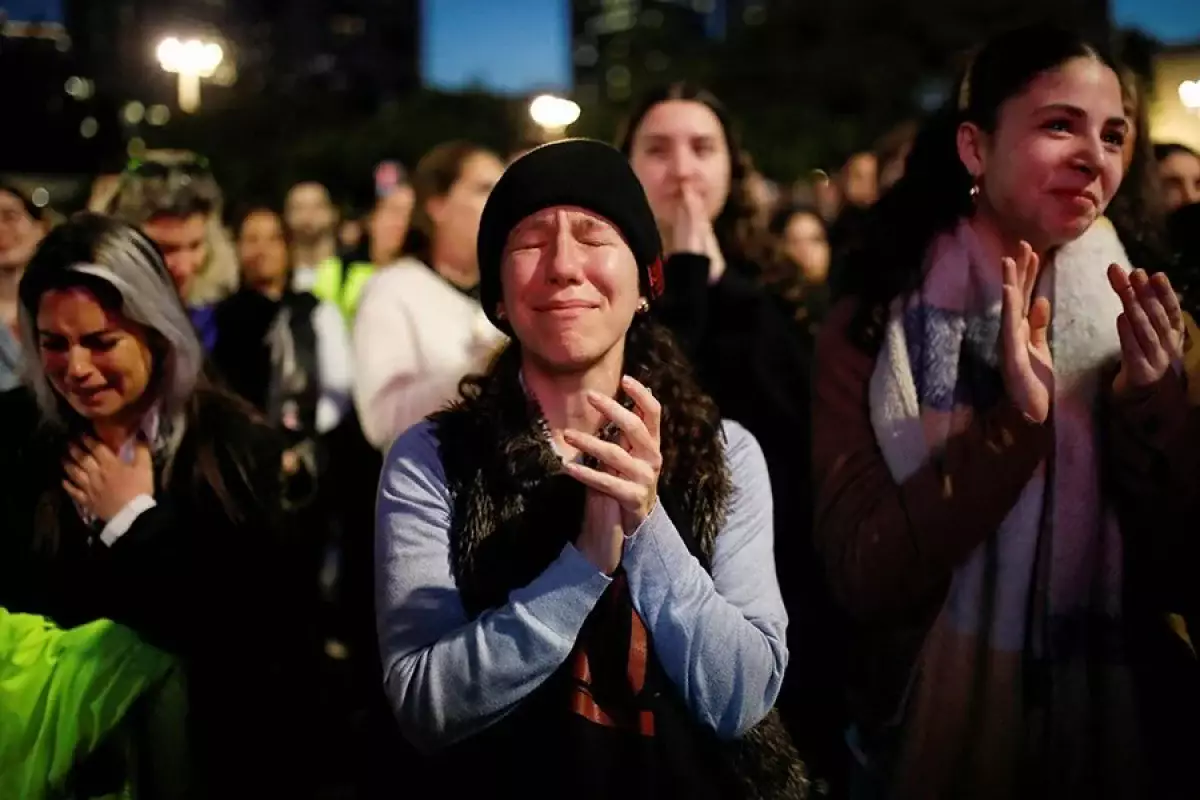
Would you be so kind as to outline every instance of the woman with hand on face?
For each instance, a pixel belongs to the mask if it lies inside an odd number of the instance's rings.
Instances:
[[[857,782],[863,797],[1162,797],[1174,788],[1155,744],[1146,667],[1153,665],[1147,642],[1166,631],[1147,557],[1167,533],[1148,525],[1142,485],[1171,420],[1184,410],[1173,362],[1182,352],[1182,314],[1166,277],[1132,269],[1114,229],[1102,216],[1122,180],[1122,147],[1128,129],[1117,72],[1094,48],[1054,28],[1029,28],[999,36],[978,51],[949,106],[927,123],[914,144],[903,179],[880,201],[867,243],[851,266],[852,293],[828,316],[818,344],[814,426],[814,472],[817,477],[816,537],[839,600],[855,618],[852,684]]]
[[[799,797],[803,791],[802,771],[779,727],[768,717],[787,663],[786,618],[773,570],[770,490],[760,448],[743,427],[721,420],[711,400],[699,390],[672,338],[647,312],[663,289],[659,238],[642,189],[619,152],[597,141],[571,140],[534,149],[511,165],[488,200],[478,238],[482,304],[491,319],[514,337],[486,374],[469,379],[460,403],[409,430],[390,448],[380,488],[377,525],[378,621],[386,689],[405,735],[424,751],[446,753],[438,783],[449,797],[484,788],[500,797]]]
[[[286,785],[296,772],[280,765],[296,752],[287,737],[296,731],[292,677],[300,672],[301,615],[306,588],[293,583],[292,550],[280,535],[281,443],[238,401],[210,385],[201,369],[202,350],[164,262],[152,242],[136,229],[102,216],[82,213],[49,234],[31,260],[20,286],[20,328],[26,359],[25,389],[5,397],[7,434],[0,466],[0,605],[11,611],[46,615],[65,628],[107,618],[133,629],[143,640],[181,658],[189,690],[188,728],[199,796],[262,796]]]

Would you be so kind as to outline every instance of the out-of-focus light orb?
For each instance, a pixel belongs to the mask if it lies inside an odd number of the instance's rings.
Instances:
[[[530,104],[529,111],[531,119],[538,125],[547,129],[564,129],[578,120],[581,112],[580,107],[573,101],[547,94],[536,97]]]

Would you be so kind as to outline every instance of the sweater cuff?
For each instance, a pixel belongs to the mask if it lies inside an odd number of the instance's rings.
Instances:
[[[654,508],[632,534],[625,538],[622,565],[632,587],[649,579],[652,584],[668,585],[677,577],[683,575],[688,568],[688,563],[694,559],[663,507],[661,501],[656,501]]]
[[[133,524],[142,513],[156,506],[156,501],[149,495],[143,494],[137,496],[128,503],[106,524],[99,537],[104,544],[110,547],[131,528]]]

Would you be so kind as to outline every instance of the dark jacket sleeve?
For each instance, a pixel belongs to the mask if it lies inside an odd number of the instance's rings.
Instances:
[[[932,602],[944,591],[953,571],[979,543],[995,532],[1052,446],[1052,427],[1031,423],[1007,399],[980,416],[947,443],[941,464],[927,463],[900,485],[894,480],[877,443],[868,408],[868,388],[876,357],[857,346],[849,335],[858,309],[852,299],[836,306],[822,328],[817,347],[813,427],[813,468],[816,490],[815,537],[836,596],[856,618],[877,621],[906,614]]]
[[[710,259],[704,255],[687,253],[676,253],[669,257],[664,268],[665,291],[656,304],[655,314],[662,323],[671,330],[676,339],[693,362],[697,356],[708,321],[709,313],[709,276]]]
[[[176,454],[178,475],[156,499],[157,505],[140,515],[127,532],[100,556],[104,567],[106,614],[138,631],[149,641],[174,652],[188,655],[252,621],[255,625],[276,618],[266,629],[275,630],[284,623],[275,615],[299,588],[300,543],[287,541],[289,521],[282,507],[281,441],[274,432],[233,405],[217,400],[214,408],[205,409]]]

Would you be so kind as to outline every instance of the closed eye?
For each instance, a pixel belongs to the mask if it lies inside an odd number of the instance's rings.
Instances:
[[[113,349],[118,343],[118,338],[109,336],[88,336],[81,339],[81,344],[91,350],[99,352],[107,352]]]
[[[39,347],[44,350],[52,352],[64,351],[67,346],[66,340],[59,337],[46,336],[44,335],[39,338]]]

